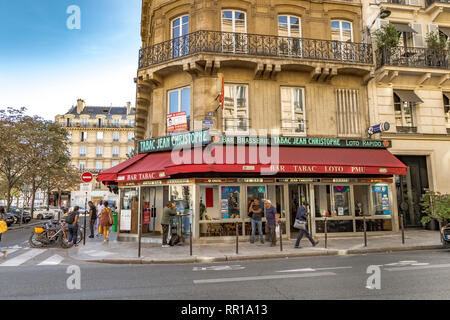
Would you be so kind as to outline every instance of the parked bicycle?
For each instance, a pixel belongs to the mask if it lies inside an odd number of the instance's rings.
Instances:
[[[63,248],[68,248],[71,246],[68,242],[68,239],[65,222],[63,221],[53,220],[38,227],[35,227],[29,239],[29,243],[32,248],[39,248],[57,245],[61,246]]]

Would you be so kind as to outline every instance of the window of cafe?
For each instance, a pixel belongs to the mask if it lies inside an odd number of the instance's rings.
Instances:
[[[323,233],[325,228],[325,217],[327,220],[327,233],[348,232],[363,232],[363,217],[365,217],[368,231],[392,231],[392,213],[391,209],[389,189],[388,185],[377,185],[359,184],[345,185],[332,184],[328,185],[315,185],[314,189],[315,229],[317,233]]]
[[[119,228],[120,232],[138,233],[138,222],[139,188],[125,188],[121,189],[120,208],[121,208],[120,213]]]
[[[182,215],[176,223],[179,224],[180,229],[182,224],[183,229],[183,234],[190,233],[190,225],[193,212],[193,201],[194,197],[193,192],[193,186],[189,185],[170,185],[170,199],[175,205],[177,212],[181,212]]]

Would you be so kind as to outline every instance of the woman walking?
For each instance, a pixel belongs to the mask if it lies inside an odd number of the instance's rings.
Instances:
[[[103,234],[105,244],[109,240],[109,236],[110,228],[113,224],[113,221],[112,212],[110,208],[108,208],[108,202],[104,202],[104,208],[101,212],[100,225],[101,230]]]
[[[2,207],[0,207],[0,241],[1,243],[2,235],[5,231],[6,233],[7,227],[7,225],[5,220],[6,218],[5,213],[5,209]],[[0,250],[3,255],[3,259],[6,259],[7,255],[7,250],[0,248]]]

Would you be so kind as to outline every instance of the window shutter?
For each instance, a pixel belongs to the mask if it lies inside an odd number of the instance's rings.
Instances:
[[[414,47],[424,47],[424,39],[422,25],[421,23],[411,22],[411,28],[415,30],[416,32],[417,33],[413,33],[413,43]]]

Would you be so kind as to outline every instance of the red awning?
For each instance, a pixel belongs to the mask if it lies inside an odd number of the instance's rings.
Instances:
[[[241,147],[234,146],[229,149],[217,147],[212,151],[209,163],[205,157],[203,163],[196,163],[193,149],[189,151],[184,155],[184,164],[171,165],[165,170],[168,176],[182,173],[203,172],[224,172],[289,173],[349,174],[384,175],[405,175],[407,167],[387,150],[369,149],[305,148],[289,148],[279,147],[278,156],[274,153],[272,158],[271,148]]]
[[[140,154],[119,164],[109,169],[105,170],[98,174],[97,181],[100,182],[104,182],[109,181],[114,182],[117,178],[118,173],[146,156],[145,154]]]
[[[278,149],[278,154],[269,148],[237,146],[233,146],[229,148],[215,146],[210,151],[198,149],[190,150],[178,153],[167,152],[150,154],[138,161],[119,173],[117,180],[121,182],[134,181],[140,181],[160,179],[179,174],[216,172],[239,173],[246,172],[260,174],[264,172],[272,174],[281,173],[290,173],[305,174],[314,173],[335,175],[337,174],[372,175],[405,175],[407,167],[387,150],[369,149],[323,148],[294,148],[282,147]]]
[[[165,169],[167,167],[172,163],[171,158],[171,152],[165,152],[161,153],[156,153],[145,155],[146,157],[135,163],[119,173],[117,181],[121,182],[128,181],[139,181],[152,180],[166,178]]]

